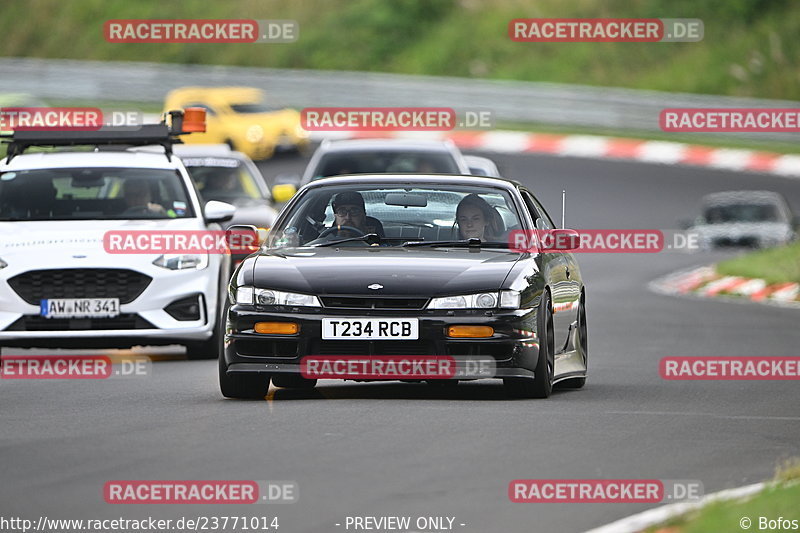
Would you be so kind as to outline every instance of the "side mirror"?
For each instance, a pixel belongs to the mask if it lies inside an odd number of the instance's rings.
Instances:
[[[288,183],[276,185],[272,188],[272,196],[275,203],[285,203],[293,197],[297,191],[297,189],[295,185]]]
[[[265,242],[268,234],[268,230],[264,228],[258,228],[252,225],[235,224],[226,229],[226,240],[232,253],[245,253],[249,254],[259,249],[261,245]]]
[[[237,209],[231,204],[214,200],[207,202],[204,208],[204,217],[208,223],[219,223],[228,221],[232,219]]]
[[[549,252],[568,252],[576,250],[580,247],[580,236],[578,231],[571,229],[553,229],[545,232],[541,232],[540,236],[541,250]]]

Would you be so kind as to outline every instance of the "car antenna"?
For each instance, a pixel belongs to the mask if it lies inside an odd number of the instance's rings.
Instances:
[[[565,203],[566,191],[562,189],[562,213],[561,228],[564,229],[565,227]]]

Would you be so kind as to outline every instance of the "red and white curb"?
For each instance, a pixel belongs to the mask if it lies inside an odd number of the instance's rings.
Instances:
[[[446,132],[312,132],[311,139],[320,141],[324,139],[336,140],[342,139],[386,138],[452,140],[460,149],[504,153],[537,153],[586,158],[623,160],[672,165],[687,165],[722,169],[727,170],[766,173],[795,178],[800,177],[800,155],[789,155],[760,151],[712,147],[664,141],[651,141],[636,139],[586,135],[562,135],[499,130],[493,131],[465,131],[457,130]]]
[[[707,495],[697,502],[683,502],[666,505],[624,518],[615,522],[590,530],[584,533],[637,533],[671,519],[699,509],[712,502],[730,500],[743,499],[758,493],[766,487],[766,483],[761,482],[747,486],[724,490]]]
[[[650,283],[649,288],[658,293],[674,295],[688,295],[707,298],[716,297],[727,297],[732,300],[738,301],[742,300],[789,307],[800,307],[800,284],[791,282],[774,284],[767,284],[764,280],[734,276],[724,276],[717,273],[713,266],[702,266],[669,274]]]

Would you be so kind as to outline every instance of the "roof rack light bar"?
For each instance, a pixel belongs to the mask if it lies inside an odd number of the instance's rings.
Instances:
[[[152,145],[163,145],[167,159],[171,159],[173,144],[182,144],[179,136],[197,131],[205,131],[205,109],[198,117],[197,110],[189,108],[192,123],[184,120],[184,110],[175,110],[165,113],[161,123],[121,128],[117,127],[92,131],[19,130],[9,134],[0,135],[2,142],[8,144],[6,163],[32,146],[50,147],[87,145],[92,146],[119,145],[135,146]],[[169,125],[166,121],[169,116]],[[188,131],[183,131],[185,126]]]

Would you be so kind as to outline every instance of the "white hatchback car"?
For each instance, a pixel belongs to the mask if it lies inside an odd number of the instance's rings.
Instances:
[[[145,345],[184,344],[190,359],[217,357],[218,350],[217,323],[230,271],[230,255],[221,254],[110,254],[104,247],[104,235],[108,230],[137,232],[142,230],[185,231],[220,229],[219,223],[232,219],[236,208],[230,204],[213,201],[203,206],[189,174],[178,157],[111,148],[116,151],[32,153],[19,155],[0,161],[0,346],[80,348],[99,347],[117,348]]]

